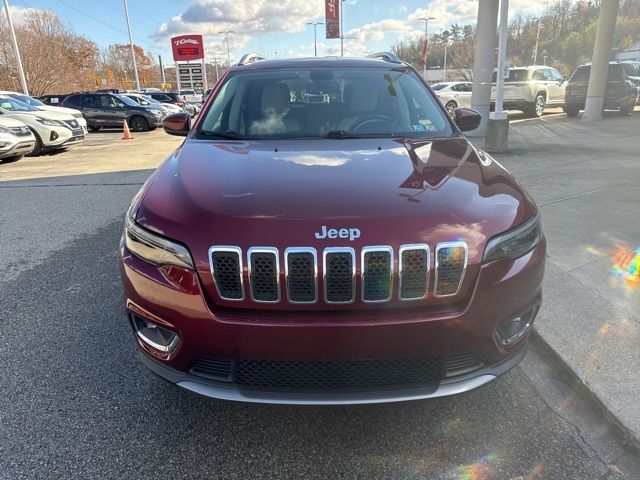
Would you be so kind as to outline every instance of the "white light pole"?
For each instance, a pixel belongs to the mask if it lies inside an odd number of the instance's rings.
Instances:
[[[343,5],[346,0],[340,0],[339,9],[340,7],[340,14],[339,18],[340,22],[340,29],[341,51],[341,57],[345,56],[344,55],[344,38],[345,40],[344,31],[344,9]]]
[[[443,81],[445,82],[447,81],[446,77],[447,69],[447,56],[448,38],[444,43],[444,53],[443,72]]]
[[[508,24],[508,8],[509,0],[500,0],[500,17],[498,44],[498,52],[496,92],[496,97],[495,110],[490,118],[503,119],[507,118],[506,113],[503,108],[504,90],[504,80],[503,73],[506,62],[506,47]]]
[[[423,66],[423,76],[426,81],[427,58],[428,48],[428,24],[429,20],[433,20],[436,18],[434,17],[423,17],[418,20],[425,21],[425,42],[423,58],[424,65]]]
[[[227,48],[228,64],[230,67],[231,65],[229,41],[229,35],[235,33],[235,31],[227,30],[229,31],[220,31],[219,34],[221,34],[225,35],[226,44]]]
[[[324,25],[324,22],[321,22],[315,21],[313,22],[308,22],[305,24],[309,25],[313,25],[314,29],[314,56],[317,57],[317,26],[320,25]]]
[[[218,61],[218,58],[214,56],[213,58],[215,65],[216,80],[216,84],[218,83],[219,79]]]
[[[125,14],[127,25],[132,58],[134,70],[137,91],[140,91],[140,84],[139,79],[136,59],[134,46],[132,40],[132,36],[129,17],[128,10],[127,0],[123,0],[124,4]]]
[[[4,6],[11,37],[19,73],[23,92],[25,95],[29,95],[27,83],[24,71],[17,41],[12,21],[9,10],[8,0],[4,0]]]

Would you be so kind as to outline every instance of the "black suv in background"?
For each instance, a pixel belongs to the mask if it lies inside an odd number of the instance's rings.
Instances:
[[[129,98],[123,95],[108,93],[83,93],[68,95],[59,105],[80,110],[87,121],[88,128],[93,131],[97,131],[104,127],[122,127],[125,119],[132,131],[146,131],[161,126],[163,115],[162,109],[149,106],[141,106]]]
[[[638,89],[631,79],[628,75],[624,65],[619,62],[610,62],[603,108],[607,110],[618,110],[629,116],[632,113],[638,97]],[[585,105],[590,74],[591,65],[580,65],[575,71],[569,80],[565,92],[565,103],[564,110],[568,116],[577,116],[580,110],[584,109]]]

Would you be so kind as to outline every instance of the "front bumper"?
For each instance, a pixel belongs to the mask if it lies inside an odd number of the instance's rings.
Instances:
[[[35,139],[32,135],[31,137],[24,140],[19,141],[5,149],[0,149],[0,159],[9,157],[25,155],[33,151],[36,143]]]
[[[256,311],[218,308],[210,303],[195,273],[183,270],[157,268],[137,258],[121,246],[121,266],[128,314],[135,313],[179,334],[181,341],[170,354],[159,354],[138,339],[142,362],[160,376],[184,388],[215,398],[251,402],[309,404],[344,404],[388,402],[445,396],[470,390],[494,379],[517,364],[525,354],[529,330],[512,344],[504,345],[498,341],[496,334],[499,324],[537,309],[540,304],[546,245],[543,240],[533,251],[514,261],[497,261],[482,266],[475,280],[475,284],[463,308],[434,314],[421,307],[406,308],[403,312],[391,311],[382,319],[372,319],[370,311],[355,310],[347,312],[349,316],[317,312],[312,320],[302,311],[298,317],[289,315],[281,323]],[[440,378],[437,382],[414,388],[370,388],[359,391],[319,393],[240,386],[233,381],[221,382],[194,375],[192,367],[197,359],[228,359],[232,361],[317,362],[409,359],[426,356],[442,358],[473,353],[482,359],[480,366],[471,371]]]
[[[242,389],[221,383],[209,382],[189,373],[171,369],[155,361],[142,351],[139,351],[139,357],[143,364],[154,373],[166,380],[188,390],[207,397],[221,400],[269,404],[310,405],[351,405],[385,403],[426,399],[455,395],[475,389],[495,379],[517,365],[526,356],[528,346],[524,344],[514,354],[504,361],[496,365],[478,370],[470,374],[442,381],[438,386],[408,389],[334,393],[306,393],[274,392]]]
[[[85,137],[85,132],[83,128],[71,129],[64,127],[53,127],[43,132],[39,132],[43,145],[43,150],[47,151],[65,148],[79,143],[83,141]]]

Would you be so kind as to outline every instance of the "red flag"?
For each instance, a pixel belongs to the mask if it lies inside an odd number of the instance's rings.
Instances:
[[[339,4],[340,0],[325,0],[325,13],[326,35],[326,39],[331,39],[340,38],[340,6]]]

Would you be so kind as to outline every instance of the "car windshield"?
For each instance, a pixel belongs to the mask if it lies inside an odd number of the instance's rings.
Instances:
[[[317,68],[265,70],[232,73],[214,99],[213,103],[206,112],[197,133],[207,135],[232,135],[237,138],[305,138],[334,137],[339,138],[362,137],[423,137],[452,136],[453,130],[446,114],[413,70],[404,67],[390,68],[328,68]]]
[[[131,96],[127,97],[132,99],[132,100],[140,105],[147,106],[145,105],[150,105],[152,102],[146,99],[141,96]]]
[[[436,91],[444,89],[446,86],[447,88],[447,84],[441,83],[433,85],[432,86],[432,90]]]
[[[29,105],[25,103],[10,97],[2,97],[0,100],[0,108],[8,111],[15,112],[23,112],[27,111],[29,112],[38,111],[38,109]]]
[[[24,95],[16,94],[10,94],[9,96],[17,100],[33,107],[45,106],[45,104],[39,100],[35,99],[35,98]]]
[[[125,105],[130,106],[139,106],[139,104],[127,96],[126,95],[114,94],[114,98],[115,97],[121,100]]]
[[[179,92],[181,93],[179,94],[184,95],[194,95],[195,93],[195,91],[193,90],[183,90]]]

